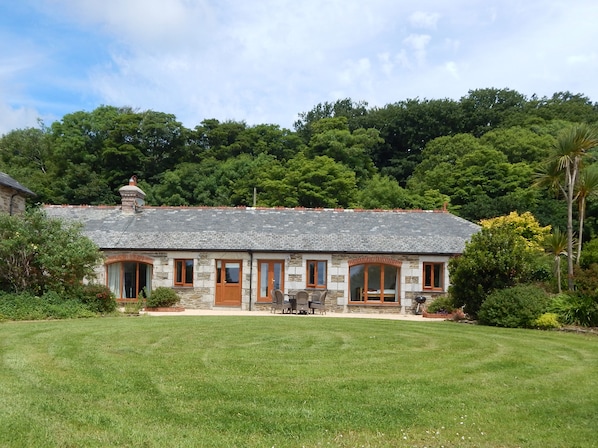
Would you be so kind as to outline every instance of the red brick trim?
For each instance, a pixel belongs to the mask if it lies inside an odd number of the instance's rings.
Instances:
[[[390,265],[398,267],[402,267],[402,261],[396,260],[389,257],[379,256],[365,256],[367,257],[362,257],[354,259],[348,261],[349,266],[352,266],[369,263],[376,263]]]
[[[140,262],[152,265],[154,264],[154,259],[150,257],[145,256],[136,254],[122,254],[116,255],[106,257],[105,262],[106,265],[119,262],[133,261]]]

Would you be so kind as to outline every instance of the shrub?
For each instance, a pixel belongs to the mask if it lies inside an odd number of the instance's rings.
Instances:
[[[428,313],[451,313],[455,310],[454,302],[452,298],[448,296],[442,296],[433,300],[430,304],[426,309]]]
[[[495,291],[489,295],[480,308],[478,315],[480,324],[512,328],[532,328],[536,319],[547,310],[549,300],[545,291],[538,287],[533,285],[519,285],[513,287]]]
[[[88,284],[86,285],[82,285],[77,292],[77,297],[81,303],[85,304],[90,310],[96,313],[110,313],[116,311],[117,305],[114,295],[107,286],[98,284]]]
[[[50,292],[40,297],[35,296],[29,293],[10,293],[0,294],[0,315],[9,320],[27,320],[58,319],[88,317],[92,317],[96,314],[90,311],[86,306],[77,300],[65,300],[58,294],[54,292]]]
[[[559,322],[557,313],[545,313],[540,316],[534,321],[534,327],[539,328],[537,329],[547,330],[551,329],[560,328],[561,324]]]
[[[159,287],[154,289],[146,300],[146,306],[150,308],[165,307],[170,307],[176,304],[180,301],[180,298],[176,292],[172,289],[165,287]]]
[[[598,326],[598,302],[592,297],[579,292],[565,293],[555,296],[548,307],[549,311],[556,313],[559,317],[560,321],[565,324],[583,326]]]
[[[518,285],[530,283],[546,276],[545,261],[537,257],[538,252],[529,248],[524,238],[508,228],[499,228],[484,228],[479,232],[473,235],[461,256],[451,259],[449,263],[449,270],[451,278],[451,284],[449,291],[454,300],[454,304],[458,307],[464,306],[464,311],[475,318],[483,303],[491,292]]]
[[[84,278],[92,278],[96,274],[94,269],[102,257],[98,247],[88,238],[82,235],[82,225],[78,223],[68,223],[60,220],[47,218],[43,211],[33,210],[23,215],[10,216],[0,213],[0,289],[15,292],[29,292],[36,295],[40,295],[48,291],[67,292],[71,293],[78,288]]]
[[[598,238],[594,238],[588,242],[583,245],[580,261],[581,268],[588,268],[592,264],[598,264]]]

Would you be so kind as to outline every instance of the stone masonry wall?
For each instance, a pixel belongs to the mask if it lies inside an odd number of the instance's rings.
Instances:
[[[24,213],[25,209],[25,204],[26,202],[25,197],[20,194],[15,190],[0,184],[0,212],[9,213],[11,212],[11,199],[12,201],[12,214],[19,214]]]

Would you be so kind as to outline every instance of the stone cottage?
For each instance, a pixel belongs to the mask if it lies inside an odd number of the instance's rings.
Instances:
[[[144,288],[148,290],[161,286],[174,288],[182,298],[182,305],[189,309],[210,309],[216,307],[232,307],[245,310],[270,308],[272,288],[286,292],[300,290],[327,291],[327,308],[336,312],[409,312],[415,307],[414,298],[418,296],[432,297],[446,293],[449,282],[448,260],[463,252],[466,243],[479,227],[444,210],[432,211],[379,211],[365,210],[239,207],[150,207],[144,205],[144,194],[132,177],[130,184],[121,188],[121,206],[46,206],[45,210],[50,217],[79,221],[84,224],[84,233],[100,247],[105,256],[104,264],[98,268],[98,280],[110,287],[120,301],[134,301]]]

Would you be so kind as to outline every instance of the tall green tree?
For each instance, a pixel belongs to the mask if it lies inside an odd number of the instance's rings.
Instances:
[[[487,132],[500,126],[504,123],[509,121],[512,116],[520,114],[523,111],[527,101],[525,96],[518,92],[510,89],[486,88],[482,89],[470,90],[467,95],[461,98],[460,103],[463,110],[465,127],[464,132],[470,133],[477,137],[481,136]]]
[[[559,185],[567,204],[567,233],[568,245],[567,249],[568,257],[568,287],[571,292],[574,288],[573,251],[573,242],[574,238],[573,227],[573,207],[577,197],[576,187],[583,164],[585,158],[589,155],[589,151],[598,146],[598,133],[591,127],[585,124],[580,124],[574,126],[560,134],[555,145],[552,165],[556,167],[563,175],[563,181]]]
[[[354,126],[358,119],[368,114],[367,103],[362,101],[356,102],[349,98],[337,100],[333,103],[330,102],[318,103],[314,108],[307,112],[298,113],[299,119],[295,121],[294,126],[296,132],[304,141],[307,145],[313,134],[313,124],[324,118],[334,118],[345,117],[350,125],[351,130],[361,126]]]
[[[357,126],[366,129],[376,129],[384,141],[373,148],[371,156],[375,165],[382,174],[394,177],[402,187],[406,185],[407,180],[421,160],[424,148],[428,143],[436,138],[444,136],[451,136],[463,132],[463,112],[461,106],[458,102],[447,99],[438,100],[418,99],[409,99],[378,108],[374,108],[365,115],[355,120]]]
[[[322,156],[327,156],[355,171],[358,183],[368,180],[377,171],[370,157],[373,148],[382,141],[377,130],[360,128],[350,132],[346,117],[324,118],[312,125],[313,135],[305,152],[309,157]]]
[[[55,166],[51,136],[48,128],[40,122],[40,128],[28,128],[14,130],[0,137],[0,171],[7,173],[36,193],[36,201],[51,203],[56,199],[56,192],[52,187],[55,177]]]
[[[264,206],[306,207],[311,208],[333,208],[337,207],[348,208],[353,204],[356,192],[356,185],[355,174],[351,169],[327,156],[318,156],[314,158],[310,158],[301,153],[284,164],[278,163],[273,163],[262,172],[259,179],[258,192],[258,204]]]

